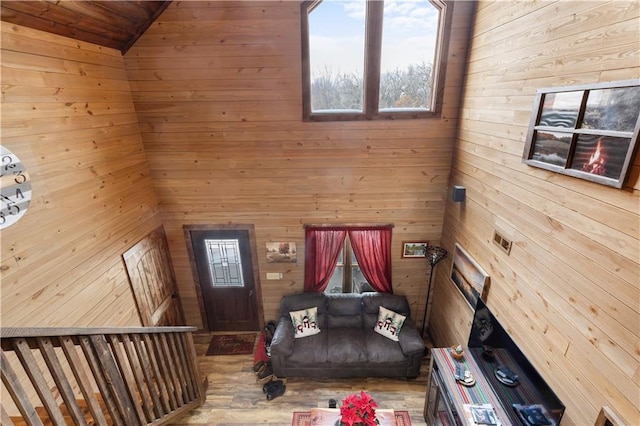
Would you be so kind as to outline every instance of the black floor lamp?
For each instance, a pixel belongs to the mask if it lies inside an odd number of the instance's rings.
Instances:
[[[433,273],[435,265],[447,257],[447,252],[444,248],[436,246],[427,246],[425,250],[425,257],[430,265],[430,274],[428,287],[427,291],[425,308],[424,313],[422,327],[422,332],[421,336],[424,338],[425,327],[428,307],[432,283]]]

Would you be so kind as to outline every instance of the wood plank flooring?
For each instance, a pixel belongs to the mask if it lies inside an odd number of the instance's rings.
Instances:
[[[253,355],[227,355],[205,356],[211,334],[196,334],[194,339],[202,373],[208,377],[207,399],[204,405],[172,423],[174,425],[207,426],[250,426],[257,425],[280,426],[290,426],[293,411],[307,411],[315,407],[327,407],[329,398],[340,400],[350,394],[362,390],[369,392],[382,408],[409,411],[413,426],[426,426],[423,415],[428,367],[428,356],[424,359],[419,377],[414,380],[387,378],[347,379],[321,379],[291,378],[287,380],[285,394],[268,402],[253,372]]]

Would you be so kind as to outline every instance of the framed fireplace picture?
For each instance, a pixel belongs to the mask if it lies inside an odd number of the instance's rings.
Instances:
[[[476,309],[477,300],[480,298],[486,301],[489,285],[489,276],[479,264],[464,250],[460,244],[456,243],[455,245],[451,270],[451,279],[472,308]]]
[[[632,164],[640,126],[640,80],[623,81],[588,85],[540,89],[538,90],[532,113],[522,160],[529,165],[618,188],[622,187]]]

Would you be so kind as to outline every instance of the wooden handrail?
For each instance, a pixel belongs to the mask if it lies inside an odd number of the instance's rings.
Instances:
[[[151,333],[174,332],[192,332],[197,331],[197,327],[185,326],[165,326],[163,327],[69,327],[30,327],[8,328],[0,328],[0,339],[20,337],[66,336],[97,334]]]
[[[2,405],[2,424],[43,425],[48,424],[105,425],[161,425],[201,405],[205,397],[205,386],[201,378],[192,333],[196,327],[138,327],[102,328],[0,328],[2,366],[1,373],[3,385],[12,398],[16,409],[10,410]],[[17,409],[22,417],[10,417],[7,413]]]

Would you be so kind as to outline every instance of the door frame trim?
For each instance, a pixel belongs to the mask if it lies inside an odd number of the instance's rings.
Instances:
[[[202,288],[199,277],[191,236],[191,231],[216,231],[243,230],[248,232],[251,260],[254,279],[254,285],[259,331],[264,327],[264,311],[258,260],[256,244],[255,228],[253,224],[200,224],[196,225],[183,225],[183,230],[186,242],[190,265],[202,323],[209,331],[211,328],[206,313]]]

